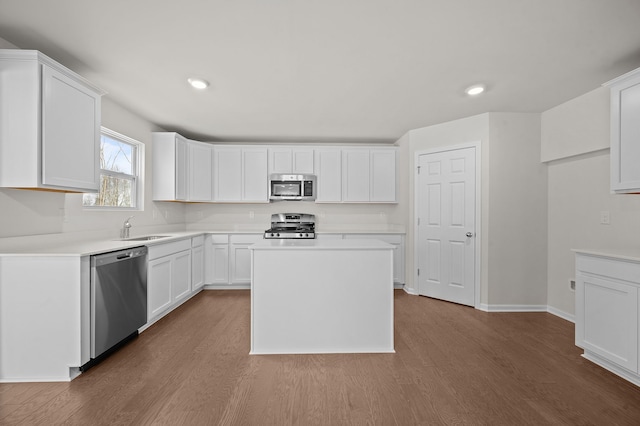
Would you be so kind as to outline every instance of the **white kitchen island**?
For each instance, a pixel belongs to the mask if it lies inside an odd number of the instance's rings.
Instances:
[[[393,245],[377,240],[285,240],[263,240],[249,247],[251,251],[251,354],[351,353],[394,353],[393,314]]]

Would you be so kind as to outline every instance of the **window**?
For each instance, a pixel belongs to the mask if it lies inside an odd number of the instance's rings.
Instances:
[[[128,137],[102,127],[101,131],[100,152],[100,188],[98,193],[83,193],[83,207],[98,207],[132,209],[138,209],[140,204],[138,194],[142,194],[139,173],[143,153],[144,145]]]

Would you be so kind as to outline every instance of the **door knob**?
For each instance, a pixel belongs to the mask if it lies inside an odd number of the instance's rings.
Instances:
[[[473,237],[474,234],[471,232],[467,232],[466,235],[466,237],[470,238]]]

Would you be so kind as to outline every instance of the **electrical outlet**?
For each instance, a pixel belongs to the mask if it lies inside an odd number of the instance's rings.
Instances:
[[[575,280],[571,279],[569,281],[569,286],[571,291],[575,291]]]
[[[600,223],[605,225],[609,225],[610,223],[610,212],[608,211],[601,211],[600,214]]]

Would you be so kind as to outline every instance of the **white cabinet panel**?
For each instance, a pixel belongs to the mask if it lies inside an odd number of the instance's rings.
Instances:
[[[198,290],[204,286],[204,263],[205,259],[204,254],[204,245],[198,245],[200,246],[193,247],[191,253],[192,257],[191,278],[191,288],[192,292]]]
[[[314,174],[314,150],[310,148],[296,147],[269,147],[269,173]]]
[[[243,178],[242,183],[243,187],[242,196],[242,201],[255,202],[268,202],[268,193],[267,148],[247,148],[242,150],[242,168]]]
[[[611,87],[611,148],[610,152],[611,168],[611,190],[619,193],[634,192],[640,192],[640,169],[638,165],[640,161],[640,107],[640,68],[604,84]]]
[[[249,148],[214,146],[214,200],[221,202],[268,202],[268,179],[267,148]]]
[[[186,201],[189,197],[189,149],[188,140],[176,133],[170,132],[154,132],[152,135],[152,194],[153,200],[164,201]]]
[[[216,146],[214,149],[214,197],[215,201],[241,201],[242,197],[242,150],[234,147],[220,147]]]
[[[191,256],[191,250],[186,250],[173,256],[174,265],[172,269],[172,302],[176,302],[189,296],[191,292],[191,271],[192,267]]]
[[[342,154],[342,199],[346,202],[366,202],[370,200],[370,167],[369,150],[365,149],[343,149]]]
[[[382,149],[355,148],[342,150],[342,202],[396,202],[396,150],[392,148]]]
[[[316,202],[342,202],[342,154],[340,148],[328,148],[326,149],[317,149],[315,153],[315,160],[317,172],[317,185],[318,185]]]
[[[171,257],[165,257],[148,261],[148,319],[152,319],[170,307],[172,298],[171,291],[172,270],[173,262]]]
[[[261,240],[262,240],[262,234],[249,234],[245,235],[231,235],[229,247],[230,265],[230,284],[249,284],[251,281],[251,254],[248,248],[251,245]]]
[[[189,145],[189,201],[209,202],[213,200],[213,148],[211,145],[192,141]]]
[[[391,150],[387,149],[383,150],[372,149],[370,153],[371,170],[370,191],[370,201],[375,202],[396,202],[396,150]]]
[[[99,187],[100,128],[100,96],[81,83],[50,67],[43,65],[42,164],[42,184],[47,185],[75,188],[84,188],[97,191]]]
[[[84,192],[98,191],[99,186],[99,165],[101,102],[102,91],[78,75],[37,51],[10,49],[0,49],[0,130],[0,187],[35,188]]]

